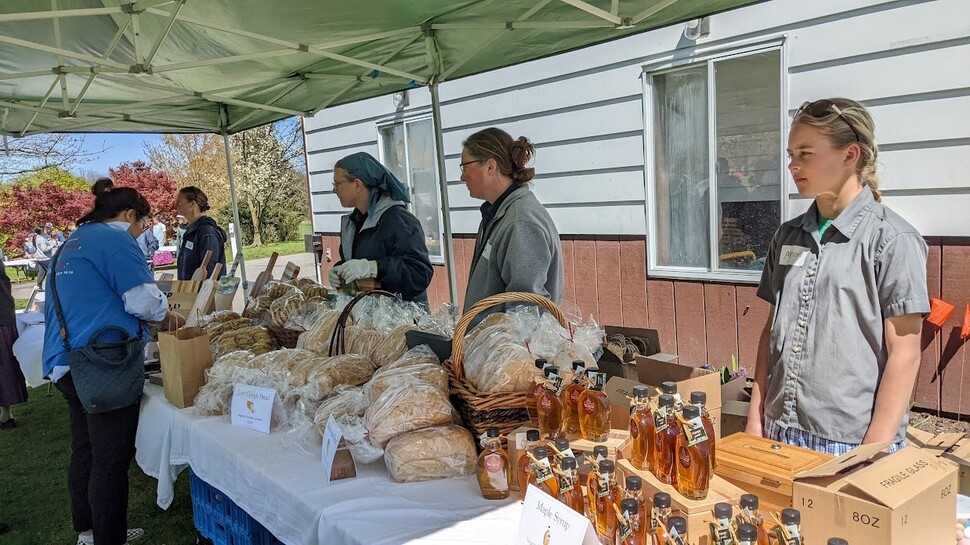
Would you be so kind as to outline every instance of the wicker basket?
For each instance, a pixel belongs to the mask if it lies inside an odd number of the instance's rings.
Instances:
[[[550,313],[563,327],[567,327],[566,319],[559,308],[548,298],[531,293],[511,292],[493,296],[483,299],[470,308],[461,318],[455,328],[453,345],[452,358],[446,365],[448,371],[453,403],[461,416],[465,424],[476,436],[486,432],[488,428],[496,427],[504,436],[529,422],[526,406],[526,392],[499,392],[493,393],[481,392],[468,381],[464,374],[464,338],[469,326],[480,313],[494,306],[509,303],[531,303],[542,307]]]
[[[390,292],[379,290],[373,290],[360,293],[349,302],[342,312],[338,319],[333,335],[331,336],[328,353],[331,357],[344,354],[346,349],[345,330],[347,321],[350,317],[353,309],[360,301],[369,296],[385,296],[398,300],[398,296]]]
[[[271,333],[275,336],[281,347],[291,349],[296,348],[299,337],[303,332],[295,330],[287,329],[283,327],[273,324],[268,326]]]

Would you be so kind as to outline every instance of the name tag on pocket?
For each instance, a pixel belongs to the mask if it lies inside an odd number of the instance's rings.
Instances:
[[[491,251],[492,247],[491,244],[487,244],[484,248],[481,255],[481,259],[489,260]]]
[[[194,243],[191,241],[186,241],[184,244],[185,249],[189,250],[193,250],[194,246]]]
[[[799,267],[803,266],[809,253],[809,248],[801,246],[791,245],[784,245],[781,250],[779,260],[779,264],[782,266],[794,266]]]

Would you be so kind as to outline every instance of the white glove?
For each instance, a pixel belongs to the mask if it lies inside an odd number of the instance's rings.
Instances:
[[[375,278],[378,273],[378,269],[377,262],[363,259],[353,259],[336,268],[339,274],[345,282],[349,283],[366,278]]]
[[[339,289],[342,284],[342,281],[339,274],[339,266],[333,266],[329,272],[329,282],[331,287],[335,289]]]

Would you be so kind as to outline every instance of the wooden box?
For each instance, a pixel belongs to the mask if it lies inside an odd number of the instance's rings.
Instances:
[[[742,433],[737,433],[723,439],[717,445],[715,474],[721,477],[746,491],[759,497],[761,512],[776,511],[792,507],[793,481],[796,474],[818,467],[834,458],[830,455]]]
[[[662,483],[650,472],[637,469],[626,459],[622,459],[617,462],[618,475],[618,481],[623,482],[627,476],[634,475],[639,476],[643,483],[643,497],[652,501],[653,495],[658,492],[664,492],[670,494],[672,501],[672,511],[674,515],[681,516],[687,520],[688,528],[691,543],[697,545],[711,545],[709,524],[714,521],[713,509],[716,503],[728,503],[734,506],[736,514],[740,496],[746,492],[740,488],[716,475],[712,475],[708,496],[703,500],[690,500],[679,494],[673,486]]]

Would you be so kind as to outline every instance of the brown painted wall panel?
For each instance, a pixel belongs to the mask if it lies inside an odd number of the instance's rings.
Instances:
[[[676,314],[675,318],[677,335],[677,352],[681,363],[693,366],[697,366],[705,362],[707,357],[707,347],[705,317],[704,284],[699,282],[688,282],[674,281],[674,296],[676,303]]]
[[[676,309],[673,282],[668,280],[654,280],[648,279],[647,286],[647,295],[649,322],[648,327],[658,330],[661,351],[668,353],[677,354],[677,342]]]
[[[747,285],[738,285],[736,289],[737,305],[738,341],[739,358],[740,364],[748,370],[749,376],[753,377],[756,361],[758,345],[762,331],[770,312],[770,305],[756,295],[757,286]]]
[[[724,284],[704,284],[707,354],[706,361],[717,367],[729,365],[732,355],[738,355],[737,313],[736,286]]]
[[[598,315],[598,296],[595,240],[590,239],[576,239],[574,243],[574,257],[573,264],[576,286],[576,297],[575,302],[579,307],[584,316],[592,315],[596,316],[598,321],[602,323]]]
[[[596,259],[597,293],[598,312],[597,319],[599,324],[620,325],[624,324],[624,317],[622,311],[621,295],[620,248],[618,240],[598,239],[595,241]]]
[[[940,333],[938,329],[924,322],[921,342],[922,352],[922,360],[914,391],[913,400],[918,407],[936,411],[940,411],[940,397],[941,381],[938,367],[940,359]],[[942,248],[939,239],[927,240],[929,244],[929,253],[927,263],[927,277],[928,293],[930,297],[940,297],[942,278]]]
[[[576,304],[576,281],[574,269],[574,264],[575,260],[574,253],[574,246],[572,240],[561,240],[564,269],[564,291],[563,298],[564,302]]]
[[[649,316],[647,308],[647,292],[645,240],[621,240],[619,244],[620,256],[620,279],[623,325],[629,327],[647,327],[649,323]]]
[[[959,338],[965,308],[970,301],[970,246],[943,246],[942,251],[942,283],[941,298],[957,307],[948,321],[941,330],[941,355],[940,364],[943,368],[941,407],[944,412],[963,414],[970,413],[970,372],[965,372],[965,367],[970,361],[966,344]]]

